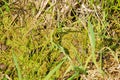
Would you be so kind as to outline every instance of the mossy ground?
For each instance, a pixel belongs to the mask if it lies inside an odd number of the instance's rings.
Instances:
[[[119,80],[120,78],[120,0],[34,0],[1,0],[0,3],[0,79],[5,80],[95,80]]]

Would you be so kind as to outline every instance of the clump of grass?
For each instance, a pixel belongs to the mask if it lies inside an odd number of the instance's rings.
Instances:
[[[87,1],[60,0],[61,1],[55,0],[47,0],[43,1],[37,0],[38,1],[24,0],[20,1],[12,0],[2,0],[0,3],[0,58],[1,64],[5,63],[7,67],[4,69],[0,68],[1,74],[9,77],[4,77],[0,78],[0,79],[4,79],[29,80],[44,80],[52,79],[61,80],[65,79],[69,80],[78,79],[115,79],[115,78],[119,79],[119,73],[120,73],[118,68],[119,64],[119,57],[120,51],[119,47],[120,39],[119,40],[120,34],[120,17],[119,13],[120,1],[118,0],[97,1],[93,0]],[[111,71],[110,68],[116,67],[117,74],[114,77],[114,73],[115,69]],[[112,61],[114,65],[111,66]],[[13,52],[10,51],[15,51]]]

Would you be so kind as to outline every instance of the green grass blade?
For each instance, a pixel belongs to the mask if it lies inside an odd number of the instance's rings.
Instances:
[[[86,66],[88,63],[89,60],[90,62],[91,57],[94,63],[98,70],[99,68],[96,61],[95,50],[95,44],[96,46],[95,39],[95,35],[93,30],[93,26],[90,21],[90,19],[89,17],[88,24],[88,33],[90,41],[92,52],[91,50],[92,53],[88,59],[87,62]]]
[[[21,80],[22,80],[22,75],[21,74],[20,67],[19,67],[17,59],[14,53],[11,55],[13,56],[13,60],[17,70],[18,74],[18,79]]]
[[[47,76],[46,76],[44,80],[50,80],[50,78],[58,69],[59,71],[59,69],[62,65],[66,59],[64,60],[57,65],[53,70],[49,72]]]
[[[77,72],[74,74],[69,78],[66,80],[74,80],[77,75],[78,77],[79,73],[80,72]]]
[[[88,22],[88,32],[90,33],[88,33],[91,45],[93,51],[95,51],[95,37],[92,24],[91,23],[89,19]]]

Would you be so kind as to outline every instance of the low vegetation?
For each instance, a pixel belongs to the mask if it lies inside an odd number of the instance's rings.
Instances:
[[[0,80],[109,80],[120,80],[120,0],[0,0]]]

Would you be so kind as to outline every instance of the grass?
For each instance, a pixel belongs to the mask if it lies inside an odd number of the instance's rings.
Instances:
[[[84,1],[86,0],[81,1],[75,0],[77,1],[69,0],[46,0],[42,1],[40,0],[36,1],[28,0],[1,0],[0,3],[0,79],[3,80],[61,80],[82,80],[86,79],[91,80],[95,79],[100,80],[114,79],[119,80],[120,72],[120,67],[119,69],[120,63],[120,0],[104,0],[98,1],[92,0]]]
[[[21,80],[22,80],[22,77],[20,67],[19,67],[17,59],[14,53],[14,50],[13,52],[13,56],[12,54],[14,62],[14,63],[17,69],[18,75],[18,79]]]

